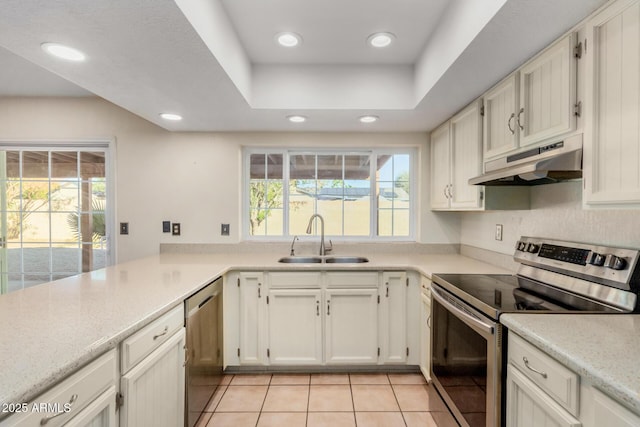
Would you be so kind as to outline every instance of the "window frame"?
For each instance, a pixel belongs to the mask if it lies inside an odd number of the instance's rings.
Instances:
[[[250,183],[250,161],[251,155],[260,154],[279,154],[283,156],[283,188],[289,188],[290,156],[303,154],[314,155],[338,154],[343,156],[368,154],[370,158],[370,174],[371,188],[375,189],[377,184],[376,173],[377,158],[381,155],[409,155],[409,184],[411,190],[409,204],[409,234],[405,236],[380,236],[376,234],[376,229],[378,217],[378,198],[375,191],[370,192],[370,214],[369,236],[325,235],[325,239],[348,242],[370,242],[374,241],[405,242],[416,242],[416,223],[418,216],[416,212],[419,201],[420,189],[418,179],[418,148],[402,146],[395,147],[390,146],[367,148],[351,147],[347,148],[333,147],[329,148],[303,147],[298,148],[246,146],[242,151],[242,212],[241,216],[242,226],[242,240],[256,242],[279,241],[289,241],[295,236],[289,233],[289,191],[283,191],[283,235],[279,236],[271,235],[250,235],[250,203],[249,199]],[[302,241],[314,241],[318,237],[305,235],[296,235]]]
[[[59,152],[99,151],[105,153],[105,171],[106,197],[111,207],[105,211],[105,234],[107,248],[105,262],[105,266],[114,265],[117,261],[117,243],[115,238],[116,222],[116,179],[115,175],[116,165],[116,143],[115,139],[99,139],[38,140],[0,139],[0,151],[36,151]]]

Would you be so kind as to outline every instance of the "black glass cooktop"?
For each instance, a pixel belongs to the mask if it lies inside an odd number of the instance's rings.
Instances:
[[[438,274],[433,276],[433,282],[439,285],[468,303],[496,320],[501,313],[524,311],[565,312],[569,311],[592,312],[618,312],[618,310],[609,307],[550,286],[516,275],[449,274]]]

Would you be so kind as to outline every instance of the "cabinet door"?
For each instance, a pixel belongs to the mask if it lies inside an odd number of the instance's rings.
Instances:
[[[311,364],[318,365],[322,363],[322,328],[321,289],[271,289],[268,296],[269,336],[269,358],[271,364]]]
[[[267,362],[266,357],[266,343],[267,329],[265,329],[267,320],[266,311],[266,290],[264,284],[264,275],[261,273],[240,273],[239,277],[240,327],[240,346],[238,350],[240,364],[264,364]]]
[[[576,36],[573,32],[550,47],[529,63],[522,67],[520,71],[520,107],[517,113],[517,124],[520,130],[520,147],[525,146],[575,130],[576,126],[576,117],[574,113],[574,108],[576,93],[576,59],[573,53],[573,49],[576,43]]]
[[[531,381],[522,374],[513,365],[509,364],[507,370],[507,394],[506,403],[507,418],[506,427],[578,427],[582,426],[581,422],[576,419],[572,416]]]
[[[116,391],[114,386],[113,386],[96,399],[64,426],[66,427],[116,427]]]
[[[597,390],[593,389],[593,411],[594,411],[592,423],[593,426],[622,427],[635,427],[640,426],[640,416],[633,413],[629,410],[607,396]]]
[[[120,409],[120,426],[124,427],[128,426],[132,427],[141,426],[174,427],[184,424],[185,376],[184,368],[185,356],[184,352],[185,342],[185,332],[183,327],[121,378],[121,391],[124,397],[124,404]]]
[[[420,325],[420,368],[425,378],[429,381],[430,379],[430,362],[431,358],[430,343],[430,320],[431,304],[430,297],[422,292],[421,296]],[[424,277],[422,280],[424,286],[430,287],[430,281]]]
[[[626,205],[640,202],[640,129],[638,125],[640,118],[640,1],[621,0],[613,3],[587,23],[587,84],[587,115],[585,119],[584,182],[585,187],[584,200],[587,204],[601,205],[610,204]]]
[[[484,95],[483,137],[483,157],[485,161],[518,148],[518,127],[516,121],[517,92],[518,74],[516,72],[493,88]]]
[[[448,192],[450,183],[450,122],[448,121],[442,125],[431,133],[431,152],[430,167],[431,165],[430,186],[431,193],[430,197],[432,209],[449,209],[449,196]]]
[[[377,304],[378,288],[373,289],[326,289],[325,294],[325,303],[323,309],[326,321],[325,361],[329,364],[342,364],[349,363],[376,364],[378,359],[378,327]]]
[[[480,208],[482,204],[480,194],[482,187],[468,184],[468,180],[482,173],[481,147],[482,143],[482,124],[480,112],[481,100],[470,105],[451,119],[451,173],[452,181],[449,193],[451,209],[475,209]]]
[[[406,362],[407,356],[407,327],[406,323],[407,309],[406,293],[407,283],[407,276],[406,272],[384,272],[383,277],[382,286],[380,290],[380,332],[382,360],[385,363],[402,363]]]

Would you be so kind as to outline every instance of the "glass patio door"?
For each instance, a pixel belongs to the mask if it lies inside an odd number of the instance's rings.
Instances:
[[[107,198],[107,178],[108,150],[100,145],[80,148],[55,146],[30,149],[3,149],[0,154],[0,294],[103,267],[109,264],[108,215],[109,204]]]

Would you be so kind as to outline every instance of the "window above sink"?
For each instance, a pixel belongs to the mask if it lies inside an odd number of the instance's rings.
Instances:
[[[416,157],[415,150],[410,148],[385,148],[365,150],[349,149],[307,149],[303,151],[288,149],[267,149],[254,147],[245,149],[243,155],[243,233],[246,240],[260,241],[289,239],[295,235],[304,236],[309,218],[312,214],[321,214],[325,220],[325,233],[328,238],[342,238],[355,241],[388,240],[413,241],[415,228],[414,207],[417,195],[415,191]],[[318,236],[320,229],[314,229],[311,236]]]

